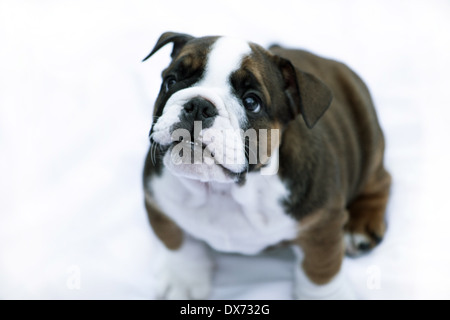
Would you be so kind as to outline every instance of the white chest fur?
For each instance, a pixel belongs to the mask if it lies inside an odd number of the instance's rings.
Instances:
[[[165,169],[160,177],[156,177],[150,182],[156,201],[164,213],[172,219],[184,230],[193,236],[206,242],[212,247],[218,251],[248,254],[256,254],[267,247],[296,237],[299,223],[284,212],[281,200],[289,194],[277,175],[263,176],[258,173],[248,173],[246,182],[242,187],[232,183],[204,183],[194,180],[177,177]]]

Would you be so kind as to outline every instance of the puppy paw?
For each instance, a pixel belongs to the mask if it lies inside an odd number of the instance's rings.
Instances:
[[[351,215],[348,223],[345,229],[345,233],[344,237],[346,246],[346,255],[353,257],[359,256],[371,250],[381,242],[385,234],[386,226],[383,215],[379,214],[373,214],[369,211],[365,214]]]
[[[196,268],[183,268],[182,266],[177,270],[173,270],[173,266],[165,269],[156,275],[157,279],[156,288],[156,296],[158,299],[179,300],[193,299],[197,300],[201,299],[205,299],[209,296],[211,289],[211,270]]]
[[[348,205],[349,219],[345,228],[346,235],[345,236],[347,246],[346,251],[347,255],[352,256],[358,256],[370,250],[379,244],[383,239],[386,229],[385,211],[387,202],[389,197],[389,189],[391,178],[389,174],[383,170],[378,172],[369,181],[364,192]]]
[[[369,238],[365,235],[361,234],[346,232],[344,236],[345,243],[346,249],[346,255],[354,257],[359,256],[367,252],[371,249],[371,242]]]
[[[187,235],[184,235],[182,246],[175,250],[168,250],[164,247],[160,246],[154,261],[153,271],[155,282],[155,293],[157,299],[181,300],[190,299],[203,299],[208,298],[211,290],[213,267],[213,262],[211,258],[209,249],[205,243],[194,239]]]
[[[315,288],[315,290],[306,291],[301,289],[294,291],[294,298],[298,300],[357,300],[356,294],[352,288],[348,286],[342,286],[341,288],[331,291],[325,286],[322,288]]]
[[[346,248],[346,253],[348,256],[355,257],[360,256],[368,252],[376,246],[382,241],[384,233],[384,223],[375,231],[367,227],[363,229],[347,228],[347,229],[344,235],[344,239]]]
[[[294,298],[300,300],[356,300],[357,298],[355,292],[348,282],[341,270],[329,283],[320,285],[313,283],[306,275],[302,269],[297,267],[296,270],[296,280],[294,284]]]

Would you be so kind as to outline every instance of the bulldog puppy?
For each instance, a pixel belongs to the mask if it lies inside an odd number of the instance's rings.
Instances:
[[[267,50],[256,44],[228,37],[208,37],[196,38],[190,35],[168,32],[161,36],[146,60],[167,44],[173,44],[170,64],[162,73],[162,85],[154,107],[153,122],[150,133],[150,147],[144,169],[145,204],[151,226],[161,243],[158,279],[158,297],[172,299],[204,299],[210,294],[213,266],[210,250],[251,255],[280,244],[293,246],[298,257],[293,297],[309,299],[354,298],[340,271],[344,254],[355,256],[371,249],[381,241],[385,232],[385,209],[388,199],[391,179],[383,164],[384,140],[368,89],[359,77],[344,64],[303,51],[274,46]]]

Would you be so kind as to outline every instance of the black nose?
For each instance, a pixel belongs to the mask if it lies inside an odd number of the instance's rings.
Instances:
[[[198,97],[191,100],[184,105],[184,109],[185,113],[191,117],[193,117],[194,121],[204,121],[212,118],[218,115],[217,108],[209,101]]]

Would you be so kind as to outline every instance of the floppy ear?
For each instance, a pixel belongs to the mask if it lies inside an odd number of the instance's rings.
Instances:
[[[330,105],[332,100],[332,94],[329,88],[320,80],[311,74],[302,71],[294,67],[290,61],[275,55],[276,62],[278,65],[285,81],[285,90],[291,105],[291,107],[295,115],[300,112],[307,126],[311,129],[323,115]]]
[[[185,34],[178,33],[172,32],[167,32],[162,34],[152,50],[143,60],[144,62],[160,49],[169,43],[173,43],[173,49],[171,55],[172,58],[176,57],[184,45],[190,40],[194,38],[195,37]]]

